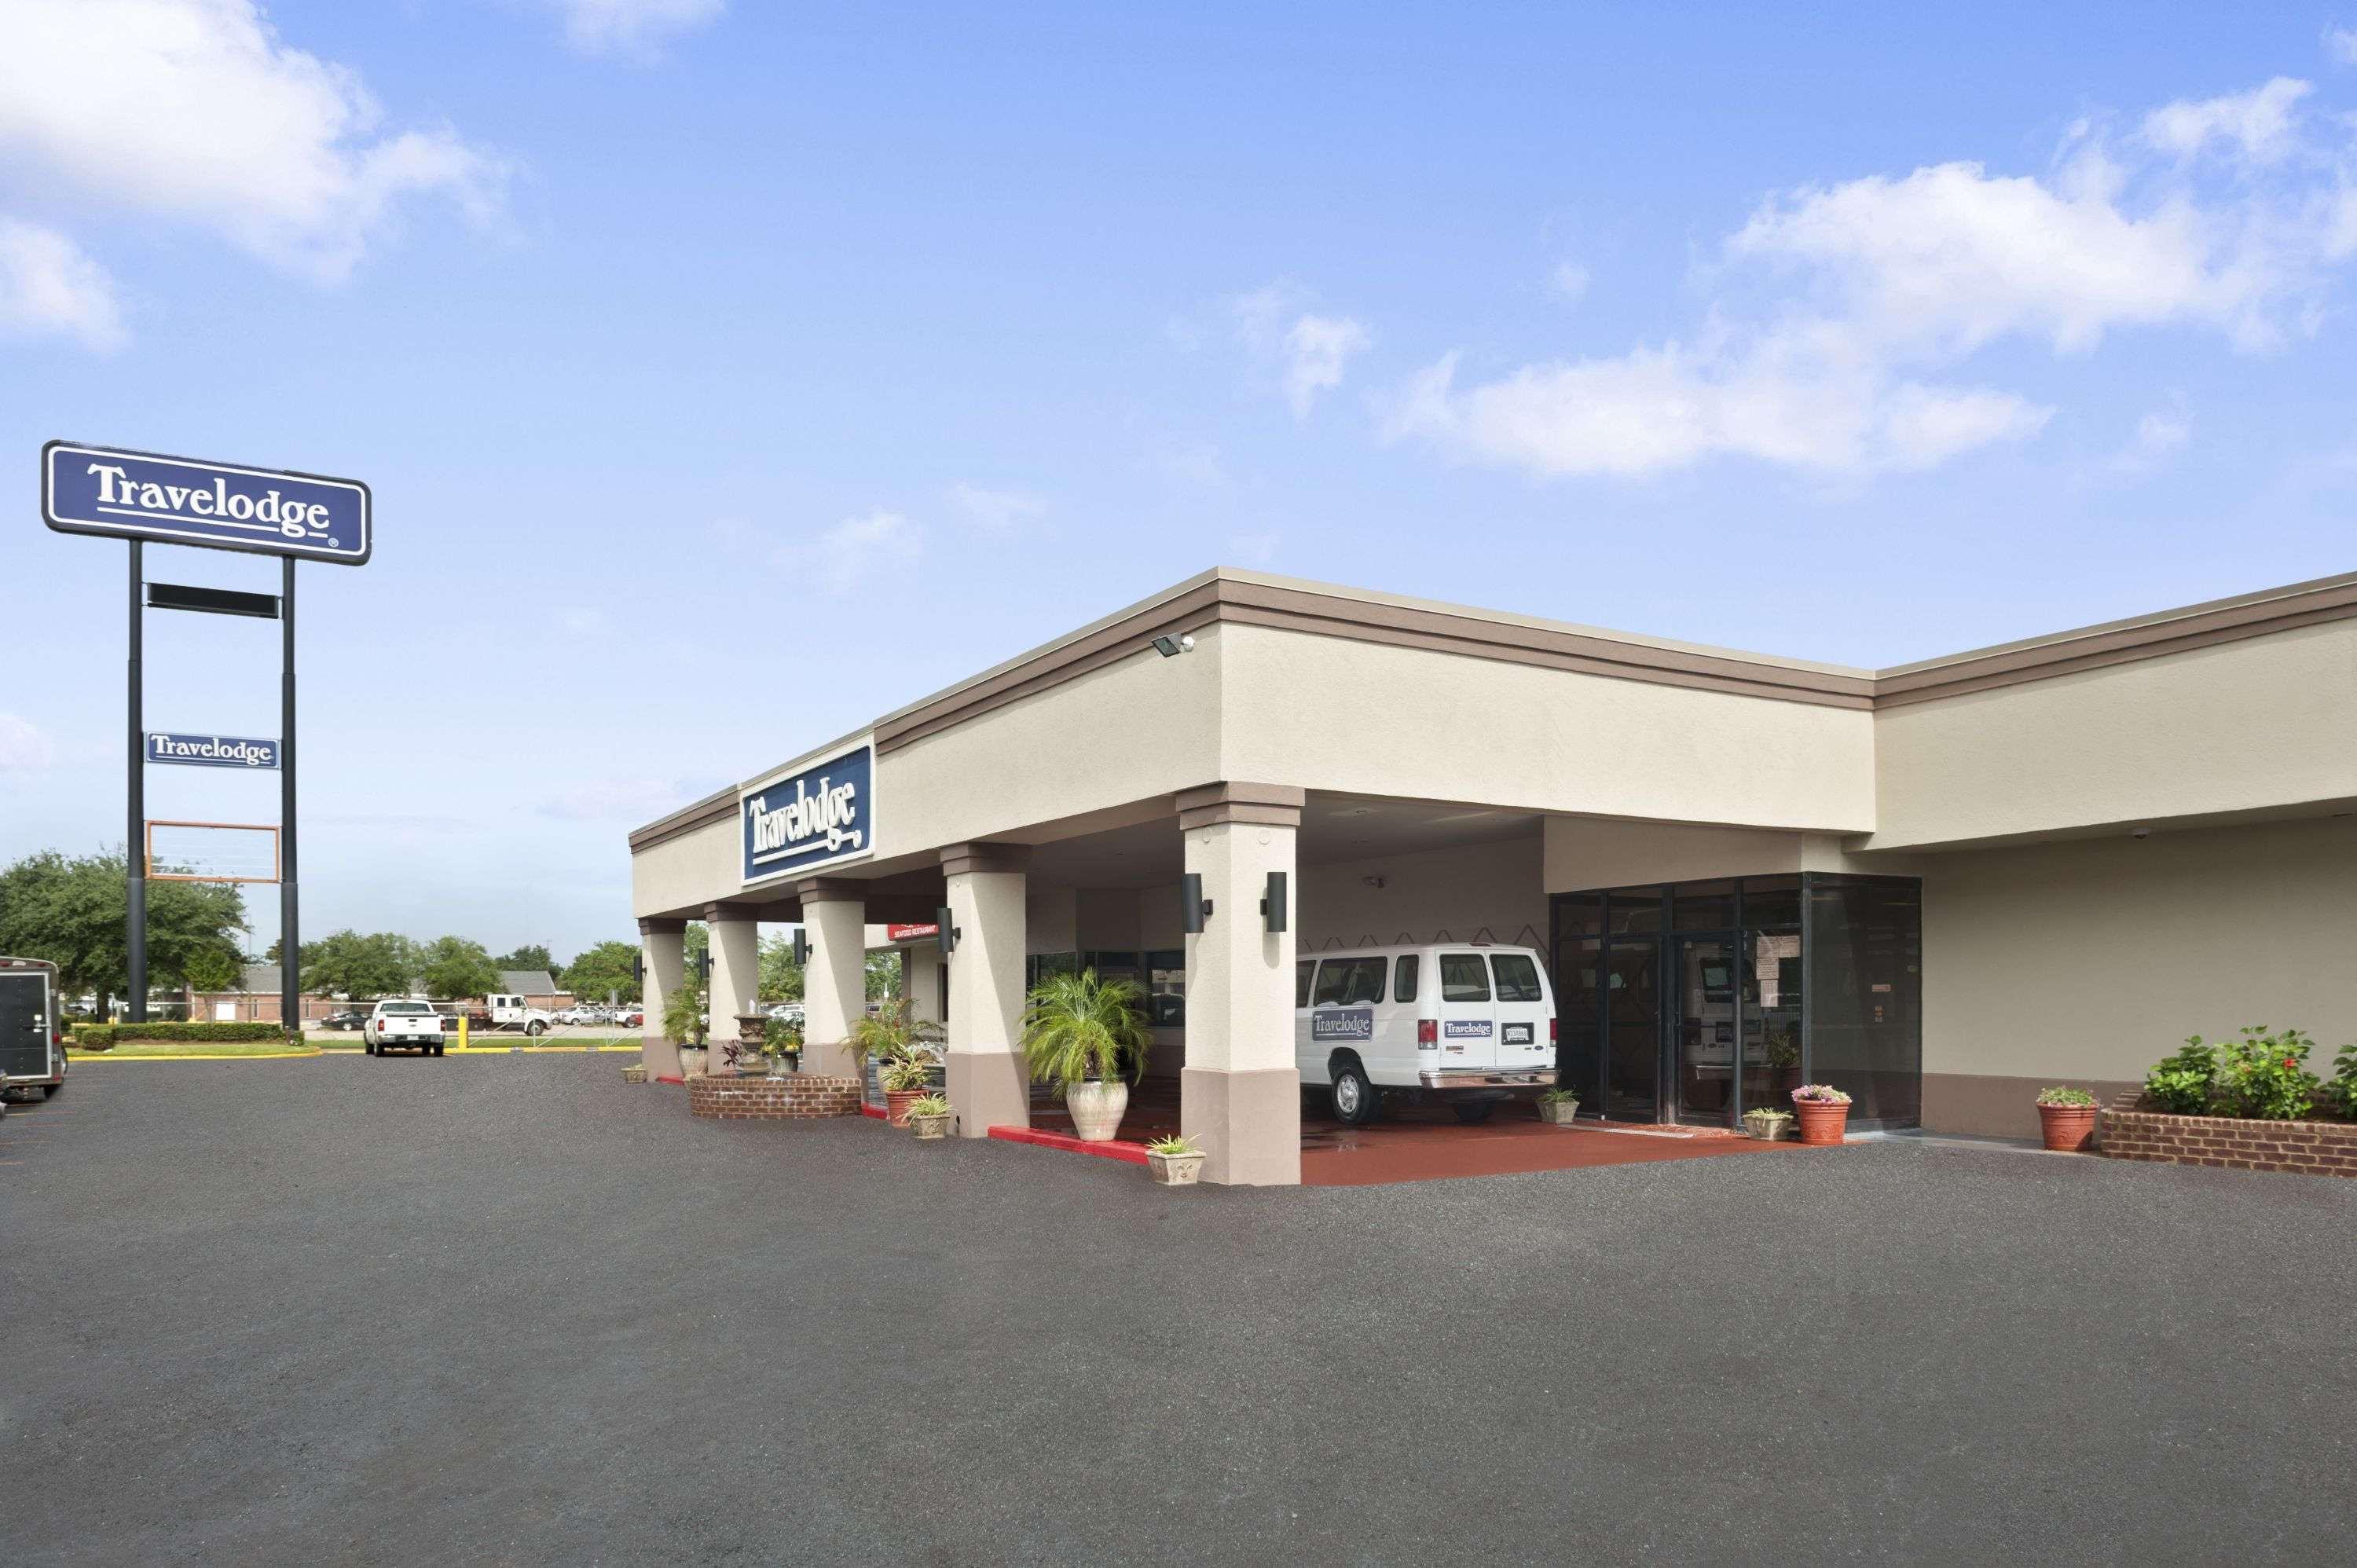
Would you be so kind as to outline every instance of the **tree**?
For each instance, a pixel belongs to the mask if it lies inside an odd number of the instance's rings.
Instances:
[[[601,941],[579,955],[562,972],[561,985],[579,1000],[603,1002],[610,993],[624,1001],[636,1002],[641,1000],[641,988],[632,971],[639,950],[635,944],[620,940]]]
[[[554,971],[555,967],[549,948],[541,944],[526,944],[493,961],[498,969],[512,971]]]
[[[0,870],[0,952],[49,960],[59,965],[60,983],[68,993],[124,993],[128,987],[127,859],[119,852],[71,858],[53,850],[37,853]],[[199,979],[233,983],[242,960],[246,919],[242,892],[236,886],[152,880],[146,886],[147,972],[151,985],[174,986]]]
[[[774,933],[761,940],[758,964],[759,999],[765,1002],[799,1001],[804,996],[804,977],[802,966],[794,961],[791,939],[783,933]]]
[[[425,946],[420,954],[420,976],[430,997],[445,1000],[487,995],[500,985],[500,972],[482,944],[464,938],[444,935]]]
[[[340,993],[355,1001],[409,994],[417,983],[424,963],[418,944],[402,934],[384,932],[362,935],[346,928],[315,942],[303,944],[301,950],[301,979],[306,990]]]
[[[867,954],[865,967],[865,992],[867,1001],[880,1001],[899,995],[901,990],[901,955],[897,950]]]

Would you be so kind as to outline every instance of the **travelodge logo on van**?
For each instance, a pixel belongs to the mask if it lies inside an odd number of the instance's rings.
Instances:
[[[1490,1038],[1492,1033],[1492,1024],[1488,1020],[1446,1020],[1443,1030],[1445,1038]]]
[[[1373,1020],[1371,1007],[1320,1009],[1312,1013],[1312,1036],[1314,1040],[1340,1040],[1370,1041],[1372,1036]]]
[[[743,854],[742,880],[748,884],[813,870],[873,854],[875,826],[873,739],[802,768],[795,773],[739,794]]]

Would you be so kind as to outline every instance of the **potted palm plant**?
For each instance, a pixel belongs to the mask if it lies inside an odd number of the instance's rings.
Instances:
[[[918,1047],[906,1055],[885,1059],[880,1065],[879,1080],[886,1096],[888,1123],[896,1127],[908,1127],[915,1102],[931,1094],[936,1058],[931,1052]]]
[[[1164,1136],[1150,1141],[1146,1144],[1150,1176],[1160,1186],[1197,1185],[1207,1155],[1190,1136]]]
[[[678,1046],[683,1077],[705,1073],[707,1065],[706,1024],[700,993],[683,983],[665,999],[662,1023],[666,1037]]]
[[[788,1018],[770,1017],[763,1022],[762,1048],[770,1062],[770,1076],[774,1077],[798,1071],[802,1042],[801,1026]]]
[[[929,1093],[910,1101],[908,1107],[907,1123],[919,1140],[936,1140],[946,1137],[952,1117],[952,1108],[947,1099],[938,1094]]]
[[[2035,1102],[2040,1116],[2043,1148],[2055,1152],[2081,1152],[2086,1149],[2093,1136],[2097,1112],[2097,1101],[2092,1092],[2083,1089],[2065,1086],[2042,1089]]]
[[[1128,1084],[1122,1079],[1142,1075],[1151,1043],[1142,988],[1133,980],[1103,980],[1092,970],[1049,975],[1029,993],[1023,1020],[1023,1047],[1031,1080],[1060,1087],[1080,1139],[1108,1142],[1115,1136],[1128,1102]]]
[[[1573,1125],[1578,1104],[1576,1093],[1568,1089],[1555,1088],[1543,1092],[1537,1099],[1537,1111],[1541,1119],[1552,1125],[1567,1126]]]
[[[1792,1096],[1799,1128],[1799,1143],[1811,1146],[1839,1145],[1843,1141],[1851,1096],[1833,1086],[1823,1084],[1805,1084],[1794,1090]]]

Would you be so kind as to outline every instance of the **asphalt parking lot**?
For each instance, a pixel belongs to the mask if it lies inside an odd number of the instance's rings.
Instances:
[[[1022,1562],[2347,1561],[2357,1428],[2357,1182],[2183,1170],[1910,1143],[1382,1187],[1155,1190],[1135,1166],[1001,1144],[918,1144],[864,1119],[801,1126],[693,1122],[674,1089],[625,1086],[610,1056],[82,1064],[61,1099],[0,1122],[0,1281],[13,1342],[0,1402],[0,1554],[12,1563]]]

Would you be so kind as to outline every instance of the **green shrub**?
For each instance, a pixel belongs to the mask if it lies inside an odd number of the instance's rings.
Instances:
[[[2197,1035],[2189,1038],[2185,1046],[2155,1066],[2147,1074],[2144,1084],[2145,1093],[2162,1111],[2172,1114],[2195,1115],[2210,1113],[2212,1082],[2216,1071],[2216,1047],[2206,1043]]]
[[[285,1031],[276,1023],[180,1021],[142,1024],[76,1025],[69,1045],[85,1051],[104,1051],[118,1043],[141,1040],[190,1042],[279,1042],[285,1037]]]
[[[2326,1084],[2323,1095],[2343,1117],[2357,1122],[2357,1043],[2343,1047],[2335,1057],[2336,1071],[2334,1078]]]
[[[2319,1080],[2304,1066],[2314,1042],[2296,1028],[2272,1035],[2263,1026],[2244,1026],[2242,1040],[2222,1045],[2212,1092],[2212,1113],[2250,1119],[2293,1120],[2307,1116],[2312,1109]]]

